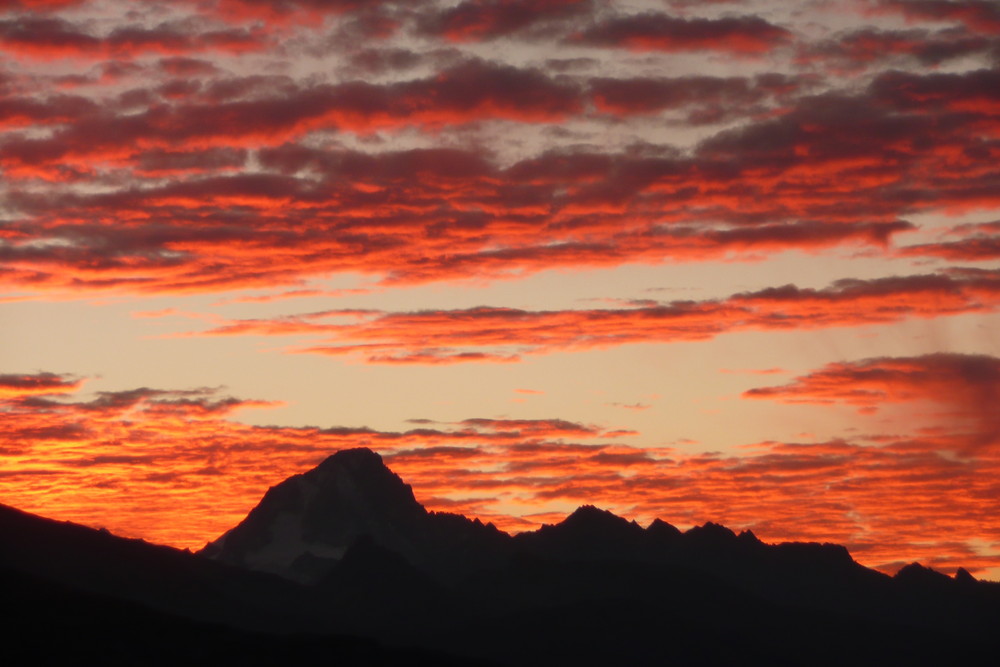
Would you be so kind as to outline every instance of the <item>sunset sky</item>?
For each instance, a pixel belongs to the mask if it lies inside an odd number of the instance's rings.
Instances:
[[[237,523],[270,486],[345,447],[376,449],[429,509],[462,512],[514,532],[553,522],[586,502],[647,524],[656,516],[684,528],[710,521],[753,531],[764,541],[811,540],[844,543],[860,563],[891,572],[912,561],[1000,580],[1000,4],[986,0],[640,0],[629,2],[574,0],[0,0],[0,503],[193,550]]]

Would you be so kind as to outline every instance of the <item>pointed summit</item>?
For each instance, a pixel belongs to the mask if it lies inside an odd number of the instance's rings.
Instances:
[[[408,488],[399,476],[394,473],[387,467],[379,454],[367,448],[355,448],[338,451],[329,456],[314,468],[302,474],[305,477],[318,480],[343,479],[353,479],[357,482],[365,482],[377,480],[386,480],[390,486],[404,486]]]
[[[641,546],[645,533],[644,529],[633,521],[620,517],[609,511],[600,509],[592,505],[583,505],[558,524],[544,526],[534,533],[523,533],[514,538],[524,547],[532,551],[558,557],[581,557],[602,558],[615,557],[636,552]]]
[[[658,518],[655,518],[647,528],[647,532],[653,534],[674,537],[681,535],[681,531],[673,525]]]
[[[368,535],[382,542],[396,544],[409,525],[425,517],[426,512],[415,499],[411,488],[387,468],[378,454],[368,449],[359,448],[336,452],[310,471],[293,476],[268,490],[260,502],[241,523],[204,548],[204,554],[221,561],[253,569],[273,572],[301,580],[309,580],[329,569],[360,536]]]
[[[615,530],[619,527],[632,525],[629,521],[607,510],[603,510],[593,505],[583,505],[574,510],[560,525],[577,529],[610,529]]]
[[[351,546],[364,538],[405,557],[418,566],[433,563],[439,550],[438,542],[458,540],[467,532],[499,534],[495,529],[477,524],[462,517],[429,514],[415,498],[411,487],[385,465],[380,455],[367,448],[338,451],[311,470],[291,477],[270,489],[241,523],[204,548],[203,555],[234,565],[274,573],[304,582],[316,581],[329,573]]]
[[[344,518],[361,519],[360,523],[375,516],[402,521],[425,515],[427,511],[416,501],[411,487],[385,465],[381,456],[366,447],[338,451],[326,459],[315,468],[303,474],[301,479],[313,492],[310,502],[309,515],[318,522],[313,528],[321,533],[328,531],[330,515],[344,515]]]
[[[633,538],[641,534],[643,530],[638,524],[618,516],[607,510],[603,510],[592,505],[583,505],[578,508],[559,524],[543,527],[540,532],[548,532],[552,534],[558,534],[566,538],[575,539],[608,541]]]
[[[360,447],[344,450],[340,450],[329,456],[312,470],[321,471],[337,468],[342,468],[357,471],[372,471],[380,469],[391,472],[385,464],[381,456],[369,448]]]
[[[964,585],[975,584],[977,581],[971,573],[963,567],[959,567],[954,576],[955,581]]]
[[[917,562],[913,562],[903,567],[894,575],[893,579],[907,586],[927,588],[929,587],[942,588],[951,586],[955,581],[949,576],[930,567],[924,566]]]
[[[694,526],[685,533],[691,539],[715,544],[720,543],[729,543],[736,538],[736,534],[730,529],[723,525],[709,521],[700,526]]]

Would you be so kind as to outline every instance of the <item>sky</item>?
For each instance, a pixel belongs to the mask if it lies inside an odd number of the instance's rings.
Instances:
[[[1000,5],[984,0],[649,0],[626,2],[591,0],[0,0],[0,503],[180,548],[197,549],[243,519],[267,488],[346,447],[372,447],[431,510],[461,512],[515,533],[558,521],[580,504],[594,504],[645,524],[657,516],[684,529],[710,520],[770,540],[844,543],[860,563],[891,573],[911,561],[1000,581]]]

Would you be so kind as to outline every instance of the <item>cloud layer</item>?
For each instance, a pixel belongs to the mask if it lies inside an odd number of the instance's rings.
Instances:
[[[386,3],[228,0],[177,4],[168,11],[138,8],[113,25],[89,19],[90,3],[14,3],[0,20],[0,48],[13,60],[0,77],[0,163],[7,206],[0,234],[1,280],[7,290],[82,293],[99,290],[171,294],[293,284],[333,274],[361,272],[389,284],[510,278],[552,268],[592,268],[634,263],[747,261],[791,250],[813,253],[847,249],[887,254],[916,227],[908,218],[933,212],[963,213],[998,207],[995,137],[1000,126],[1000,73],[990,65],[998,43],[990,6],[973,3],[857,3],[857,15],[885,23],[811,41],[794,22],[784,26],[751,13],[698,16],[659,9],[635,13],[593,2]],[[942,243],[911,243],[898,250],[905,256],[981,262],[996,258],[996,229],[982,227]],[[706,51],[745,65],[733,75],[687,74],[670,65],[678,53],[707,58]],[[535,48],[560,42],[573,57],[516,59],[490,49],[500,39]],[[332,65],[303,76],[291,63],[317,58]],[[963,58],[976,65],[939,72],[922,65]],[[600,141],[611,131],[622,141]]]
[[[1000,303],[1000,273],[987,270],[967,270],[863,280],[845,279],[819,290],[792,285],[736,294],[721,300],[660,302],[644,301],[613,309],[539,311],[483,306],[458,310],[426,310],[410,312],[335,310],[264,319],[228,321],[191,336],[312,336],[317,342],[289,348],[292,352],[357,357],[371,364],[433,364],[475,362],[513,362],[525,355],[598,349],[637,343],[667,343],[708,340],[722,334],[749,331],[787,331],[891,324],[906,320],[995,311]]]
[[[976,569],[1000,566],[1000,537],[992,520],[1000,502],[1000,444],[994,423],[945,424],[946,428],[909,434],[867,434],[852,441],[747,443],[740,454],[692,453],[676,448],[642,448],[615,442],[639,434],[557,419],[471,419],[445,424],[419,419],[409,431],[390,432],[361,427],[251,427],[232,420],[234,410],[269,405],[222,396],[210,389],[171,391],[143,389],[102,393],[85,400],[59,394],[38,395],[31,391],[3,399],[4,419],[0,439],[5,502],[155,541],[195,548],[238,522],[271,484],[316,464],[336,449],[363,446],[379,451],[429,508],[478,516],[514,532],[561,519],[567,508],[594,503],[646,522],[657,516],[686,527],[711,520],[751,528],[766,540],[833,540],[847,544],[861,561],[890,571],[917,558],[948,570],[960,566]],[[922,357],[869,359],[820,369],[784,387],[751,390],[748,397],[778,400],[836,400],[866,406],[879,401],[933,401],[942,408],[969,409],[965,397],[994,398],[1000,389],[1000,358],[979,359],[965,355],[930,355]],[[23,386],[51,385],[59,393],[74,379],[41,373],[11,382]],[[921,379],[942,370],[951,393],[925,391]]]

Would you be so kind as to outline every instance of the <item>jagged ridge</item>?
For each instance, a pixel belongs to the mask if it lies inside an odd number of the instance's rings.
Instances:
[[[344,633],[457,653],[507,664],[549,665],[553,654],[575,664],[992,664],[979,660],[1000,621],[1000,584],[980,582],[962,569],[952,578],[914,563],[892,578],[858,565],[841,545],[805,543],[765,544],[747,530],[739,534],[712,522],[683,532],[659,519],[645,528],[594,506],[584,506],[558,524],[513,537],[465,517],[427,512],[415,499],[411,489],[370,450],[348,450],[272,488],[245,521],[214,543],[214,560],[0,508],[0,567],[94,593],[138,602],[158,610],[244,628],[289,632]],[[284,578],[245,570],[257,556],[280,552],[280,538],[291,534],[301,549]],[[305,580],[303,562],[312,559],[308,587],[287,579]],[[325,557],[321,549],[342,549],[341,558]]]

